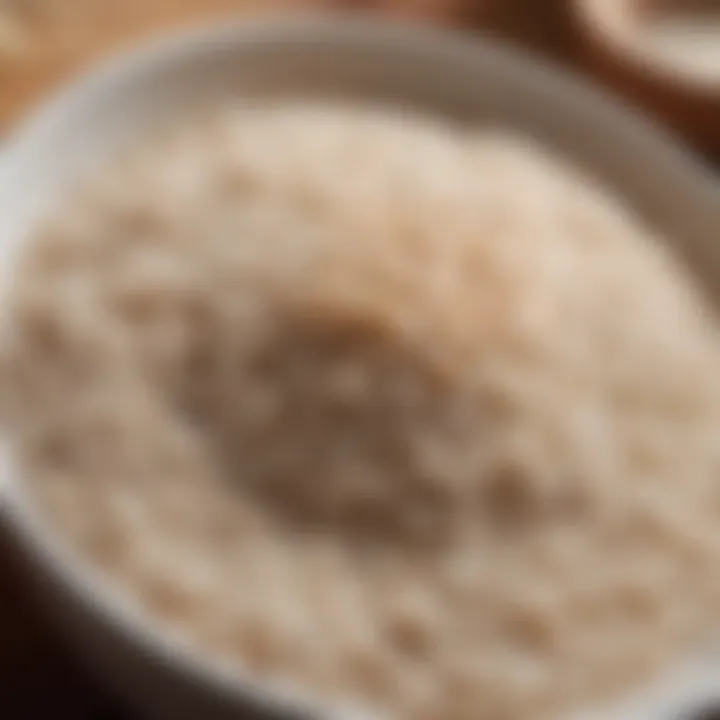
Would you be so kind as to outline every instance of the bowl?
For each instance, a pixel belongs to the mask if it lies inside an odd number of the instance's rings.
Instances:
[[[579,43],[577,49],[581,61],[596,77],[640,106],[655,114],[690,141],[700,150],[720,158],[720,7],[715,0],[572,0],[571,9]]]
[[[343,97],[400,103],[474,123],[510,126],[559,151],[612,188],[665,237],[715,298],[720,302],[720,243],[716,243],[720,217],[720,192],[706,173],[662,132],[584,84],[487,39],[471,39],[434,30],[360,20],[308,16],[227,24],[168,38],[124,55],[71,85],[41,108],[9,139],[0,164],[0,282],[12,283],[12,260],[39,215],[67,186],[152,123],[223,98],[301,97]],[[46,612],[93,669],[131,703],[154,717],[223,720],[240,717],[341,718],[353,716],[350,708],[320,707],[284,689],[255,685],[208,658],[195,656],[181,639],[158,629],[90,568],[79,561],[45,525],[13,469],[13,458],[6,447],[0,455],[0,517],[28,568]],[[632,707],[632,720],[659,720],[658,706],[670,712],[675,708],[654,690],[648,704]],[[695,698],[706,691],[684,681],[670,703],[685,702],[687,691]],[[622,717],[615,708],[608,717]]]

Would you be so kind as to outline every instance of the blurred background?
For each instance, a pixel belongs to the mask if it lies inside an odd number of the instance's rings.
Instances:
[[[470,33],[490,34],[586,76],[588,82],[599,84],[667,128],[703,162],[720,169],[720,0],[0,0],[0,153],[2,137],[53,88],[110,53],[162,31],[225,18],[307,10],[353,14],[368,13],[389,19],[456,27]],[[9,720],[131,718],[88,678],[45,627],[24,596],[22,570],[4,548],[0,537],[0,717]]]

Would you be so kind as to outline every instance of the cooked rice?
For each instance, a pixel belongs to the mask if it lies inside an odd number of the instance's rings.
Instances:
[[[538,720],[616,694],[683,653],[717,624],[720,595],[720,443],[720,382],[717,325],[688,278],[655,238],[608,194],[524,139],[373,109],[283,105],[272,108],[230,107],[142,142],[63,204],[36,233],[19,266],[4,349],[8,423],[29,486],[60,535],[155,617],[212,657],[228,660],[253,677],[296,687],[314,697],[352,702],[395,720]]]

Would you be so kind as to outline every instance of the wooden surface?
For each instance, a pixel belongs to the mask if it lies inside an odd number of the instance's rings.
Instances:
[[[51,88],[95,58],[158,29],[203,20],[280,5],[298,6],[299,2],[256,0],[33,0],[14,0],[15,4],[25,6],[21,17],[3,28],[0,19],[0,131],[8,128]],[[132,717],[108,694],[73,659],[72,649],[57,641],[39,613],[35,611],[24,581],[21,561],[13,555],[0,534],[0,718],[7,720],[36,720],[51,719],[94,720]],[[569,58],[569,38],[560,0],[450,0],[452,9],[442,0],[368,0],[375,10],[398,15],[415,15],[441,22],[453,22],[481,27],[565,60]],[[336,0],[346,6],[359,6],[358,0]],[[327,2],[309,0],[310,4],[325,6]],[[0,0],[0,9],[12,1]]]
[[[98,58],[155,32],[200,21],[209,21],[238,13],[257,11],[261,8],[270,12],[282,0],[0,0],[0,129],[8,127],[51,89]],[[300,1],[285,0],[284,5],[299,5]],[[3,3],[10,7],[3,12]]]

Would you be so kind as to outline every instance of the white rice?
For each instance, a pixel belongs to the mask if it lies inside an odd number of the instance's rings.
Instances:
[[[272,108],[229,107],[150,137],[74,194],[40,228],[20,263],[3,349],[7,424],[31,488],[60,535],[165,625],[181,633],[206,654],[231,661],[255,678],[292,684],[319,698],[347,700],[397,720],[537,720],[617,694],[684,652],[717,624],[720,595],[720,443],[720,357],[716,322],[681,268],[616,200],[525,140],[372,109],[283,105]]]

